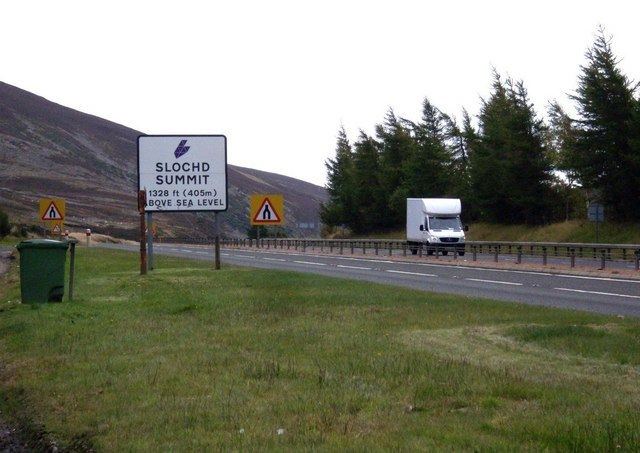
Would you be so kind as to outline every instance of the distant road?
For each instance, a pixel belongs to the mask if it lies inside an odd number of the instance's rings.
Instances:
[[[509,270],[458,266],[451,263],[423,263],[393,260],[386,260],[382,257],[331,256],[283,250],[222,249],[222,263],[268,269],[279,269],[388,284],[429,291],[545,306],[581,310],[607,314],[640,317],[640,280],[619,278],[593,277],[520,270]],[[155,253],[212,261],[212,247],[168,244],[155,244]],[[135,251],[138,246],[117,244],[100,244],[101,247]]]

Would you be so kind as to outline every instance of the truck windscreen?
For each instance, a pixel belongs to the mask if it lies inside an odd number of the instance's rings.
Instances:
[[[428,224],[430,230],[435,230],[440,231],[444,230],[461,231],[462,229],[460,221],[458,217],[448,217],[428,216]]]

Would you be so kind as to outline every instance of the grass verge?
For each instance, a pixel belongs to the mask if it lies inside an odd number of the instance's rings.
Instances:
[[[228,267],[219,272],[211,271],[210,264],[158,256],[158,269],[145,278],[137,275],[135,253],[79,248],[76,302],[38,306],[20,305],[16,269],[0,279],[0,318],[1,408],[45,429],[62,446],[108,450],[313,449],[581,450],[634,449],[640,442],[640,389],[638,385],[639,321],[430,293],[295,273]]]
[[[600,225],[598,241],[596,241],[595,223],[585,220],[579,222],[575,220],[539,226],[515,225],[502,225],[483,223],[471,224],[469,231],[466,235],[467,240],[482,241],[542,242],[598,243],[625,244],[640,244],[640,224],[606,222]],[[397,239],[401,240],[406,238],[404,230],[394,231],[374,234],[370,236],[380,239]]]

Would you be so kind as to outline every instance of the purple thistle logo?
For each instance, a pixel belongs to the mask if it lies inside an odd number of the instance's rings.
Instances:
[[[190,146],[186,146],[187,140],[181,140],[178,146],[174,152],[175,157],[178,158],[182,156],[188,152],[190,148]]]

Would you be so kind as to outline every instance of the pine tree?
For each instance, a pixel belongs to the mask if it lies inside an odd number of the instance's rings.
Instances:
[[[475,220],[478,216],[476,205],[471,184],[469,156],[473,151],[474,144],[477,140],[477,135],[471,123],[471,118],[467,111],[463,109],[462,127],[459,127],[454,119],[450,119],[449,130],[453,160],[452,171],[452,178],[450,186],[451,196],[462,199],[463,209],[465,219],[471,219]]]
[[[452,178],[452,154],[447,144],[447,140],[449,133],[450,118],[434,106],[429,100],[425,99],[423,103],[423,113],[420,123],[412,125],[413,135],[415,143],[403,166],[403,178],[401,190],[405,197],[441,197],[447,194]]]
[[[352,191],[355,208],[354,209],[355,216],[348,225],[355,233],[366,233],[377,230],[386,225],[387,205],[383,187],[380,180],[380,169],[379,150],[381,146],[376,140],[361,131],[359,139],[355,142],[354,147],[353,187]]]
[[[388,228],[401,226],[405,220],[406,201],[397,199],[397,190],[402,185],[403,177],[403,164],[411,153],[414,147],[414,141],[409,130],[405,126],[395,115],[392,109],[388,110],[383,124],[376,127],[376,135],[381,144],[380,157],[380,172],[379,179],[383,190],[384,202],[387,208],[387,214],[384,218],[384,227]]]
[[[540,223],[547,220],[546,209],[546,202],[550,186],[550,174],[551,168],[544,141],[544,124],[537,118],[523,83],[507,79],[504,83],[496,72],[494,77],[493,90],[488,100],[484,100],[479,117],[480,127],[478,140],[471,155],[471,181],[482,219],[504,223]]]
[[[640,136],[640,127],[639,100],[635,98],[636,88],[619,68],[619,62],[613,52],[610,41],[601,28],[594,43],[586,53],[587,64],[581,67],[577,92],[573,97],[577,104],[579,116],[577,124],[578,129],[572,163],[580,181],[585,188],[599,192],[599,197],[609,210],[613,218],[620,220],[640,219]]]
[[[549,123],[549,128],[547,136],[547,145],[550,152],[553,167],[562,174],[555,178],[555,184],[564,201],[564,217],[566,221],[570,219],[571,211],[576,209],[575,203],[576,195],[579,195],[577,182],[578,176],[573,166],[577,132],[574,120],[570,118],[558,102],[550,102],[548,111]]]
[[[327,189],[329,196],[328,202],[322,206],[320,215],[323,223],[330,226],[347,225],[353,223],[354,214],[353,191],[353,152],[344,127],[341,127],[338,132],[336,148],[336,155],[334,159],[328,159],[325,164],[327,171]]]

